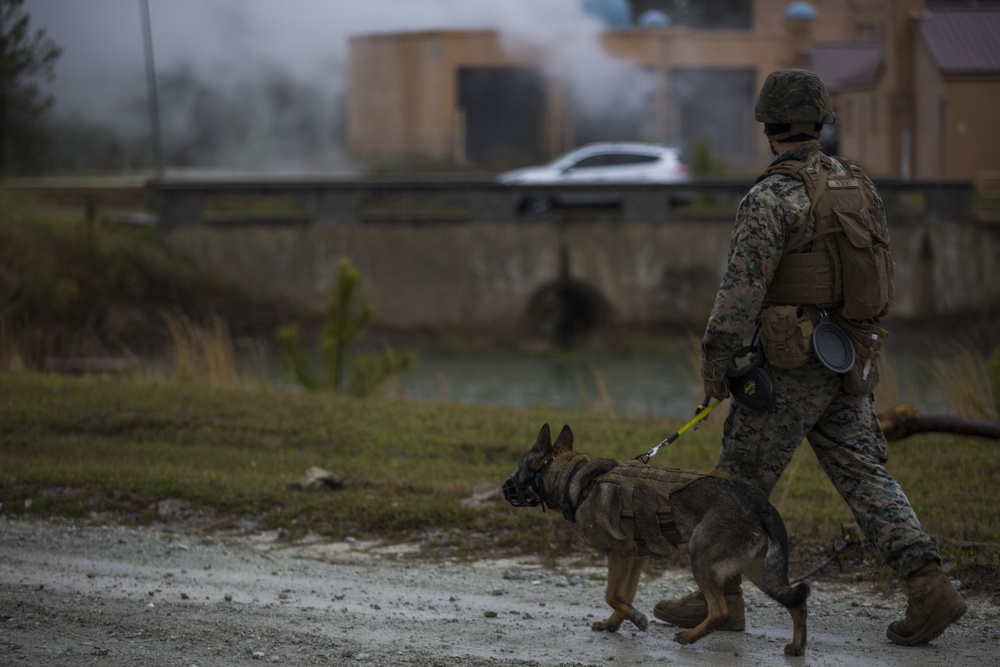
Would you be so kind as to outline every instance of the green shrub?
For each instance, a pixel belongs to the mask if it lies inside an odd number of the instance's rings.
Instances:
[[[279,329],[276,334],[285,366],[294,380],[308,391],[331,391],[340,393],[344,391],[348,349],[361,338],[371,322],[374,312],[370,304],[357,301],[357,290],[360,283],[360,272],[345,258],[340,261],[337,284],[328,301],[326,322],[323,331],[321,350],[327,378],[321,378],[312,370],[309,358],[302,345],[297,325],[288,325]],[[354,396],[367,396],[379,389],[388,379],[405,371],[413,363],[414,355],[409,350],[397,351],[390,348],[380,353],[355,355],[354,372],[347,383],[347,391]]]

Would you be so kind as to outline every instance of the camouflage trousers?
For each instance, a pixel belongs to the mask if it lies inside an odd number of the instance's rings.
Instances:
[[[875,415],[873,395],[857,396],[842,391],[840,376],[823,367],[815,358],[795,370],[781,370],[766,366],[773,383],[776,401],[773,410],[765,412],[750,411],[732,403],[725,425],[721,451],[716,467],[734,477],[757,487],[768,496],[804,438],[808,440],[820,464],[849,508],[868,541],[879,549],[888,563],[903,579],[929,560],[941,561],[936,547],[923,530],[909,501],[898,483],[884,466],[889,457],[886,440]]]

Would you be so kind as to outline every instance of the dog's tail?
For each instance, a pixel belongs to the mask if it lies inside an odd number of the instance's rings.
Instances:
[[[764,560],[762,589],[767,595],[787,608],[796,608],[803,605],[810,593],[810,588],[805,582],[793,587],[789,584],[788,573],[788,557],[789,547],[787,533],[781,517],[773,506],[769,506],[764,514],[763,527],[769,538],[769,543]]]

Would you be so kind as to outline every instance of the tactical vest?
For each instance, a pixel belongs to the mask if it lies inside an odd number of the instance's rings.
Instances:
[[[866,320],[886,315],[894,297],[894,268],[887,239],[881,230],[875,193],[865,173],[857,163],[841,158],[836,158],[848,171],[847,175],[833,176],[829,174],[834,159],[823,155],[818,169],[808,167],[804,161],[788,160],[771,165],[756,182],[774,174],[784,174],[803,182],[810,202],[814,226],[813,234],[807,235],[804,227],[786,241],[778,268],[764,298],[765,303],[787,305],[811,305],[830,310],[849,320]],[[811,248],[804,252],[796,252],[810,244]]]
[[[620,527],[627,537],[636,541],[641,555],[667,555],[673,548],[664,543],[664,539],[675,547],[684,541],[676,526],[670,504],[670,495],[684,488],[692,482],[708,476],[728,478],[726,474],[718,471],[700,472],[651,466],[630,460],[596,478],[594,484],[609,483],[619,485],[623,504]],[[656,500],[655,507],[639,502],[635,503],[634,495],[637,487],[648,489],[655,493]]]

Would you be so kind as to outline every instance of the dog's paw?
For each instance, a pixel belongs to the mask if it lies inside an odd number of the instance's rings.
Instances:
[[[676,633],[674,637],[675,641],[681,644],[692,644],[696,639],[692,637],[692,633],[688,631],[683,631]]]
[[[621,620],[614,621],[610,618],[603,621],[596,622],[591,625],[591,629],[596,632],[606,631],[609,632],[617,632],[621,624]]]
[[[805,653],[805,645],[797,645],[793,643],[790,643],[785,646],[784,650],[784,654],[788,656],[803,656]]]

